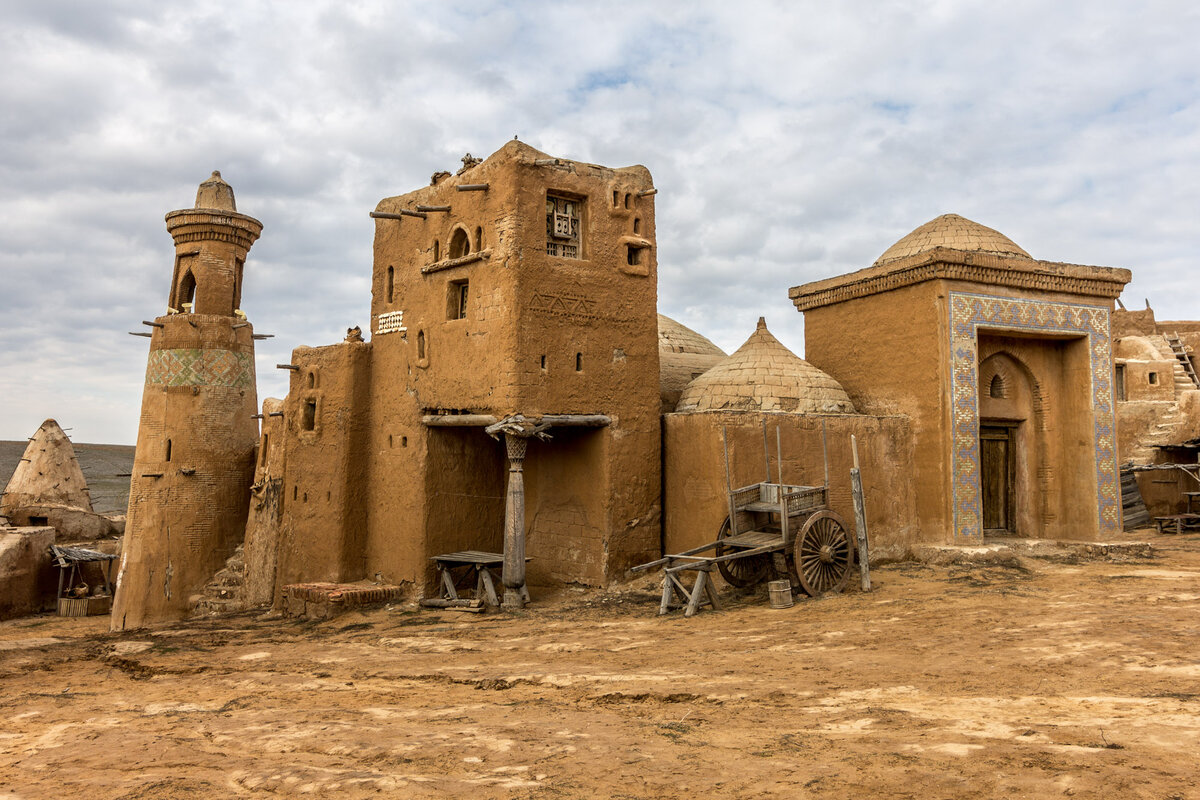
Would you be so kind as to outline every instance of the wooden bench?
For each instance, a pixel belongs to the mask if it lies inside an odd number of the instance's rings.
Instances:
[[[1185,528],[1191,528],[1200,527],[1200,514],[1194,513],[1159,516],[1154,518],[1155,524],[1159,534],[1182,534]],[[1175,530],[1167,530],[1171,527]]]

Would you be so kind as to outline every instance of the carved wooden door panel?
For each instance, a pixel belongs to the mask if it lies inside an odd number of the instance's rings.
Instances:
[[[1013,428],[980,425],[980,455],[983,525],[985,532],[1015,532],[1015,521],[1013,517],[1014,463]]]

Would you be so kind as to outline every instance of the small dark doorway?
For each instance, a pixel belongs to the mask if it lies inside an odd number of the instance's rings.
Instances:
[[[980,459],[983,527],[985,534],[1011,534],[1016,532],[1014,508],[1015,460],[1015,425],[993,423],[980,425]]]

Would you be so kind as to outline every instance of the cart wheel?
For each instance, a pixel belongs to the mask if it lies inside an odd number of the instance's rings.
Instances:
[[[764,580],[767,575],[770,565],[770,557],[766,554],[716,563],[717,567],[723,578],[731,585],[738,588],[746,588],[756,585]],[[730,536],[731,528],[730,522],[727,517],[720,528],[715,553],[718,557],[736,552],[734,549],[725,549],[719,541]]]
[[[803,590],[810,596],[817,596],[831,592],[840,592],[845,586],[851,571],[854,549],[843,520],[831,511],[823,510],[815,513],[807,519],[801,531],[792,541],[792,558],[795,571]]]

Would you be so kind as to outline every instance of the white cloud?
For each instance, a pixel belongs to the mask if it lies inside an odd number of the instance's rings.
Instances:
[[[802,352],[802,319],[785,298],[789,286],[866,266],[900,236],[938,214],[953,211],[1005,232],[1036,257],[1134,268],[1133,298],[1149,297],[1162,318],[1200,317],[1199,294],[1187,276],[1200,239],[1194,219],[1200,175],[1200,63],[1194,58],[1200,15],[1190,3],[893,2],[883,3],[400,3],[79,4],[13,3],[0,36],[0,215],[0,438],[24,438],[45,416],[56,415],[82,441],[134,441],[145,343],[126,334],[163,308],[173,252],[161,215],[192,203],[196,184],[216,168],[235,186],[240,209],[264,221],[263,237],[250,253],[243,304],[260,331],[277,334],[259,346],[260,396],[282,395],[287,383],[272,365],[287,360],[292,346],[337,341],[350,324],[367,325],[372,225],[366,214],[380,198],[414,189],[467,152],[486,156],[515,134],[546,152],[613,165],[646,164],[656,179],[661,309],[732,350],[763,313],[783,342]]]

